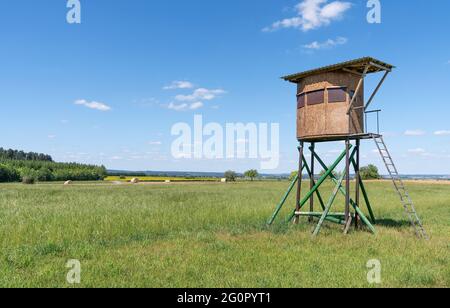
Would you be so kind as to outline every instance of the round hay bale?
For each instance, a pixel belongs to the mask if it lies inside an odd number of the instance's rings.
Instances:
[[[22,179],[22,183],[26,185],[31,185],[35,184],[36,181],[34,177],[24,176]]]
[[[165,183],[171,183],[171,180],[165,180]]]
[[[74,183],[70,180],[67,181],[63,184],[66,186],[71,185]]]
[[[221,183],[227,183],[227,179],[226,178],[222,178],[221,181]]]
[[[139,179],[138,178],[134,178],[129,182],[132,184],[138,184],[139,183]]]

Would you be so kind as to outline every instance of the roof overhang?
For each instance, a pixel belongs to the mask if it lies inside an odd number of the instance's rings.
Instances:
[[[389,64],[371,57],[363,58],[336,64],[320,68],[299,73],[283,77],[281,78],[287,81],[294,83],[298,83],[303,79],[307,77],[313,76],[318,74],[339,71],[344,71],[360,75],[369,74],[381,72],[389,72],[396,67]]]

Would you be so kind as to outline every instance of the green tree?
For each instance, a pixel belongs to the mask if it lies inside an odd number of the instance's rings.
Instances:
[[[28,184],[32,184],[39,179],[39,172],[38,170],[27,167],[23,167],[25,168],[21,168],[19,172],[23,183]]]
[[[369,165],[361,168],[360,171],[361,178],[364,180],[372,180],[376,179],[377,180],[381,178],[379,171],[377,167],[373,165]]]
[[[340,178],[342,176],[342,172],[333,171],[332,173],[336,178]],[[319,175],[319,177],[323,177],[324,174],[325,176],[326,171],[324,170],[322,170]]]
[[[289,177],[289,180],[292,181],[297,177],[298,173],[298,171],[295,171],[291,172],[291,173]]]
[[[51,181],[53,180],[53,175],[50,169],[43,167],[37,171],[37,180],[42,182]]]
[[[2,183],[9,182],[16,182],[20,181],[20,175],[15,169],[5,165],[1,164],[0,165],[0,182],[4,182]]]
[[[251,181],[255,181],[253,180],[259,176],[259,175],[258,171],[253,169],[249,170],[244,173],[244,176],[251,179]]]
[[[237,177],[237,176],[236,172],[229,170],[230,171],[226,171],[224,177],[225,175],[226,180],[229,182],[235,182]]]
[[[17,160],[39,161],[53,161],[50,155],[43,154],[41,153],[36,153],[32,152],[26,153],[24,151],[20,151],[11,149],[6,150],[2,148],[0,148],[0,158],[6,159]]]
[[[68,180],[79,181],[90,180],[88,181],[102,180],[107,176],[107,169],[103,166],[96,166],[73,163],[58,163],[49,161],[27,160],[5,159],[0,156],[0,164],[4,167],[1,172],[0,177],[0,181],[6,181],[11,182],[20,181],[21,178],[26,177],[31,177],[39,181],[64,181]],[[18,179],[15,175],[19,174]],[[11,176],[5,175],[11,173]]]

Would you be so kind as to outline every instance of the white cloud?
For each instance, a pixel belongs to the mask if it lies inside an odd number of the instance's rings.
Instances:
[[[194,86],[191,82],[187,81],[174,81],[169,85],[164,87],[163,89],[166,90],[185,89],[192,89]]]
[[[335,1],[328,3],[328,0],[305,0],[297,4],[295,8],[298,16],[278,21],[274,23],[270,26],[263,29],[266,32],[274,31],[285,28],[291,28],[300,29],[305,32],[328,25],[333,21],[341,19],[346,11],[350,9],[353,4],[349,2]]]
[[[112,108],[103,103],[93,101],[91,102],[88,101],[83,99],[79,99],[81,100],[76,100],[75,103],[77,105],[81,105],[87,107],[87,108],[102,111],[104,112],[112,110],[110,109]]]
[[[426,132],[425,132],[421,130],[408,130],[403,134],[406,136],[422,136],[426,135]]]
[[[426,153],[426,151],[422,148],[418,148],[414,149],[410,149],[409,148],[408,153],[414,154],[418,154],[422,155]]]
[[[196,110],[201,108],[205,105],[201,102],[194,102],[196,103],[192,103],[189,107],[189,109],[194,110]]]
[[[153,141],[149,142],[149,145],[162,145],[162,142],[160,141]]]
[[[150,97],[152,98],[147,98],[138,100],[134,100],[132,103],[136,105],[138,105],[142,107],[152,107],[159,104],[159,102],[156,98]]]
[[[326,40],[328,41],[321,42],[315,41],[309,44],[303,46],[303,48],[310,50],[316,50],[327,49],[332,48],[339,45],[345,45],[348,41],[348,39],[343,37],[339,37],[335,40],[331,39]]]
[[[184,103],[178,104],[171,102],[167,107],[168,109],[176,111],[177,111],[197,110],[203,107],[205,105],[201,102],[196,102],[188,104],[189,103]]]
[[[204,101],[211,101],[217,98],[221,95],[227,93],[222,89],[215,89],[197,88],[190,94],[185,95],[179,94],[174,97],[174,101],[166,105],[161,105],[161,106],[171,110],[178,111],[197,110],[204,107]],[[192,88],[193,84],[186,82],[180,82],[176,81],[170,86],[165,87],[165,89],[183,89]]]
[[[48,135],[48,138],[51,139],[55,139],[56,137],[56,135]]]
[[[172,102],[167,106],[168,109],[176,111],[183,111],[188,109],[189,105],[185,103],[181,104],[176,104]]]
[[[448,130],[442,130],[434,132],[434,135],[439,136],[446,136],[450,135],[450,131]]]
[[[195,90],[192,94],[188,95],[178,95],[174,98],[178,101],[195,101],[208,100],[212,100],[216,98],[218,96],[226,93],[225,91],[221,89],[217,89],[211,90],[203,88],[200,88]]]

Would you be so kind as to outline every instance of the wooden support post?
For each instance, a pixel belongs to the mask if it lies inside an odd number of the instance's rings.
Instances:
[[[351,119],[351,113],[353,109],[353,106],[356,100],[365,78],[369,69],[371,65],[370,64],[365,67],[363,74],[362,74],[357,86],[353,97],[351,101],[347,110],[347,115],[349,115]]]
[[[312,190],[315,185],[314,173],[315,171],[315,159],[314,155],[311,154],[310,179],[310,190]],[[310,212],[314,212],[314,194],[313,194],[310,199]],[[311,152],[313,152],[315,151],[315,143],[311,143],[311,148],[310,146]],[[309,217],[309,221],[311,224],[314,220],[313,217]]]
[[[346,184],[345,185],[346,189],[345,200],[345,221],[347,224],[350,217],[350,166],[350,141],[348,138],[346,141],[346,146],[345,173]]]
[[[350,216],[347,222],[344,230],[344,234],[347,235],[350,229],[352,221],[352,217]]]
[[[368,209],[372,225],[376,223],[376,220],[372,209],[368,195],[361,177],[360,176],[359,186],[360,184],[360,189],[362,192],[366,205]],[[352,160],[352,163],[356,170],[356,164],[355,160]]]
[[[390,71],[386,71],[383,77],[373,93],[366,104],[364,108],[364,111],[367,111],[369,106],[370,106],[374,98],[380,89],[382,85],[387,77],[389,75]]]
[[[299,151],[299,161],[298,178],[297,187],[296,206],[296,212],[299,212],[301,208],[300,203],[301,199],[302,181],[303,160],[304,144],[302,140],[298,149]],[[300,216],[296,214],[295,218],[294,223],[298,225],[299,221]]]
[[[359,139],[357,139],[356,142],[356,165],[355,169],[356,181],[355,187],[356,185],[356,191],[355,202],[358,207],[362,207],[360,205],[360,183],[361,179],[360,170],[360,143],[361,143]],[[355,228],[358,228],[359,218],[358,214],[356,212],[355,219]]]
[[[316,190],[316,194],[318,198],[320,205],[323,211],[324,209],[325,211],[325,205],[323,199],[319,190]],[[305,158],[304,157],[303,162],[304,168],[308,174],[309,175],[311,175],[311,170],[310,170],[307,162]],[[314,187],[316,183],[314,179]]]

